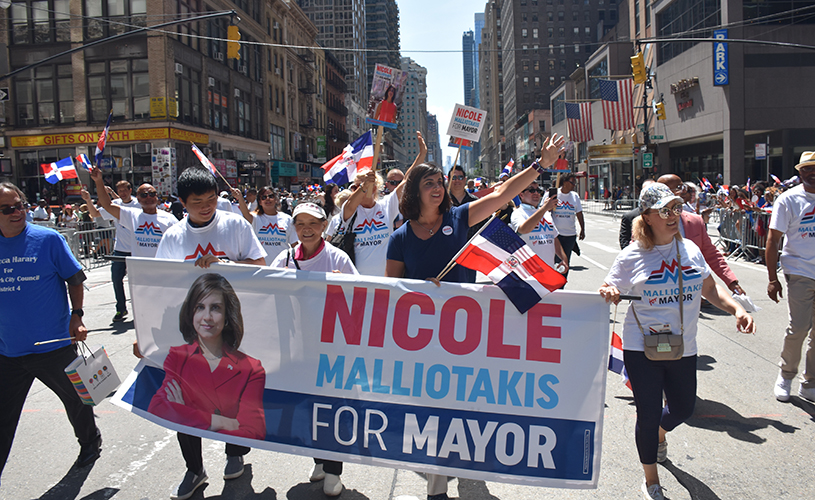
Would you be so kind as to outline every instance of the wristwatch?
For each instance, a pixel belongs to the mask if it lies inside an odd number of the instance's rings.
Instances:
[[[81,319],[84,315],[84,312],[82,308],[76,308],[71,311],[71,314],[79,316]]]

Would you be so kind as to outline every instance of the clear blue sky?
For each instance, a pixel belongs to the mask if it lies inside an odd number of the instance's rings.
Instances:
[[[448,137],[446,133],[455,103],[464,103],[463,77],[462,36],[465,31],[474,29],[474,13],[483,11],[486,1],[475,0],[397,0],[400,11],[401,56],[411,58],[427,69],[427,110],[437,116],[445,161],[447,156],[455,157],[455,149],[446,147]],[[451,53],[417,53],[410,50],[455,50]]]

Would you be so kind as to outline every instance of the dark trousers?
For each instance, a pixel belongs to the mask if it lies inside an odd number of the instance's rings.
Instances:
[[[624,355],[625,368],[630,380],[637,412],[635,435],[636,442],[641,464],[656,464],[660,426],[669,432],[692,416],[695,407],[697,382],[696,373],[697,355],[686,357],[673,361],[653,361],[648,359],[644,352],[625,350]],[[666,402],[663,408],[663,392]]]
[[[577,236],[568,236],[558,235],[558,239],[571,267],[571,255],[577,240]],[[568,269],[564,276],[568,277],[569,272]],[[561,260],[558,257],[557,261]]]
[[[6,464],[19,420],[26,398],[34,379],[38,379],[56,394],[61,400],[80,446],[92,445],[100,436],[99,430],[96,426],[92,407],[82,403],[63,369],[77,357],[75,346],[67,346],[45,353],[28,355],[17,357],[8,357],[0,355],[0,407],[0,474]]]
[[[341,475],[343,470],[343,462],[321,459],[314,458],[315,464],[322,464],[324,472],[327,474]]]
[[[124,278],[127,273],[126,263],[114,261],[111,265],[111,274],[116,302],[116,311],[123,313],[127,311],[125,290],[124,289]],[[130,252],[113,251],[113,256],[131,256]]]
[[[195,474],[199,473],[203,470],[202,447],[202,438],[182,433],[177,433],[177,437],[187,469]],[[225,452],[228,457],[245,455],[251,451],[251,448],[243,446],[225,443]]]

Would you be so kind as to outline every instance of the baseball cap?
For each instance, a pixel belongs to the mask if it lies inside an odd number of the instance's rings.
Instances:
[[[672,192],[668,186],[662,183],[655,182],[646,187],[640,194],[639,203],[640,212],[644,212],[648,209],[658,209],[663,207],[675,200],[683,201],[683,199]]]
[[[301,202],[295,207],[292,218],[295,219],[299,214],[303,213],[311,215],[319,219],[326,219],[326,214],[322,207],[314,203],[308,202]]]

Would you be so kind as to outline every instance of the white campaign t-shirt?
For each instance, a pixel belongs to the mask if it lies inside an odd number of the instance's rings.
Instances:
[[[558,200],[556,208],[552,212],[552,217],[559,234],[565,236],[574,236],[577,234],[576,225],[576,214],[582,211],[582,205],[578,194],[574,191],[564,194],[560,189],[558,192]],[[542,203],[546,201],[545,198]]]
[[[633,242],[619,253],[603,282],[617,287],[621,293],[642,296],[641,300],[634,300],[625,317],[622,336],[624,350],[644,351],[644,340],[631,308],[635,309],[646,335],[652,330],[660,331],[663,324],[669,324],[672,333],[680,334],[678,265],[676,258],[676,246],[674,242],[645,251],[637,242]],[[696,332],[700,310],[703,281],[710,275],[710,271],[699,248],[691,240],[683,239],[679,244],[683,276],[684,300],[684,357],[697,354]]]
[[[807,193],[801,184],[784,193],[775,200],[769,228],[777,230],[785,234],[780,260],[785,274],[792,274],[815,279],[815,223],[815,193]]]
[[[558,231],[552,220],[551,214],[547,212],[534,229],[528,233],[519,235],[530,248],[548,265],[554,267],[555,265],[555,243]],[[511,217],[511,226],[513,230],[518,231],[518,228],[538,209],[525,203],[513,211]]]
[[[372,208],[365,208],[361,204],[357,207],[356,216],[352,230],[355,234],[354,250],[356,267],[361,275],[384,276],[387,257],[387,249],[389,238],[393,231],[393,222],[399,212],[399,199],[395,192],[377,200]],[[349,219],[342,223],[348,223]]]
[[[323,248],[314,256],[307,260],[298,260],[296,265],[299,265],[300,270],[318,272],[331,272],[338,271],[343,274],[359,274],[356,268],[347,254],[343,251],[324,241]],[[284,268],[297,269],[293,258],[299,245],[297,247],[281,251],[270,265],[270,267],[277,268]]]
[[[277,255],[282,250],[297,242],[298,238],[294,228],[292,217],[282,212],[278,212],[278,214],[273,216],[265,214],[259,215],[255,215],[252,224],[253,229],[258,239],[263,245],[269,256]]]
[[[210,223],[203,227],[193,227],[190,223],[188,217],[168,229],[161,240],[156,253],[156,258],[171,260],[194,261],[206,254],[211,254],[234,261],[238,261],[265,258],[267,253],[255,235],[251,225],[245,219],[230,212],[216,210],[214,218]]]
[[[229,212],[233,212],[233,210],[232,203],[227,199],[219,196],[217,200],[217,209]]]
[[[133,244],[133,233],[129,230],[121,225],[120,221],[113,216],[102,207],[100,206],[98,210],[103,219],[113,221],[116,232],[114,250],[122,252],[132,252]],[[141,210],[141,206],[136,199],[132,197],[130,202],[125,203],[119,198],[112,200],[112,204],[122,207],[129,207]]]
[[[120,207],[119,223],[133,234],[131,255],[138,257],[155,257],[156,251],[164,233],[179,221],[172,214],[158,209],[156,214],[146,214],[141,208]]]

